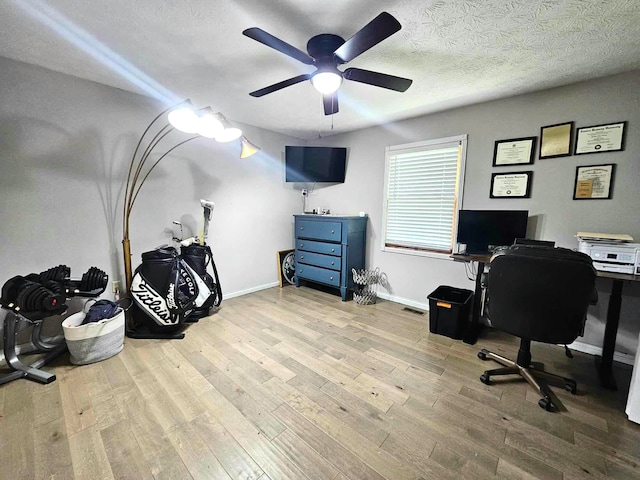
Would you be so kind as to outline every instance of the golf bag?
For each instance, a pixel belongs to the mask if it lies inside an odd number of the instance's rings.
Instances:
[[[130,291],[131,296],[134,302],[127,334],[131,337],[156,338],[182,338],[173,334],[184,328],[186,322],[196,321],[209,313],[209,309],[221,296],[216,293],[220,283],[214,285],[213,292],[197,271],[171,247],[161,247],[152,251],[143,253],[141,265],[135,271]],[[201,256],[195,249],[188,260],[197,266]],[[152,337],[141,334],[142,330],[152,332]],[[204,272],[206,275],[206,260],[202,258]]]
[[[188,317],[187,321],[196,321],[210,314],[211,307],[215,307],[219,306],[222,300],[222,293],[216,267],[212,257],[211,248],[206,245],[193,244],[181,247],[181,257],[197,276],[203,285],[198,283],[198,287],[201,294],[192,313]],[[213,276],[207,272],[207,268],[210,264],[212,268]]]

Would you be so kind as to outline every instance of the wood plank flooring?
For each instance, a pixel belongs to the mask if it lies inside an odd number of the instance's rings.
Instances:
[[[640,479],[640,426],[626,420],[624,409],[631,368],[616,367],[621,392],[609,392],[598,387],[593,357],[575,352],[575,359],[567,359],[561,347],[533,344],[533,359],[544,362],[548,369],[578,380],[577,396],[554,388],[561,410],[549,414],[537,406],[538,396],[522,381],[508,381],[486,386],[479,381],[480,373],[496,364],[479,360],[476,355],[483,346],[514,359],[518,348],[516,338],[488,330],[474,346],[429,333],[427,317],[404,311],[402,305],[383,301],[366,307],[314,289],[289,287],[271,289],[224,301],[218,312],[188,327],[184,341],[126,340],[123,352],[107,361],[80,367],[71,366],[65,356],[45,368],[58,374],[56,382],[46,386],[20,379],[0,388],[0,479],[296,479],[338,480],[473,479]]]

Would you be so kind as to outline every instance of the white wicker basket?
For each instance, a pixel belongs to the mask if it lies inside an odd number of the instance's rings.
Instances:
[[[117,314],[113,317],[96,322],[88,323],[82,326],[86,313],[80,312],[71,315],[62,322],[63,332],[70,354],[71,363],[78,365],[83,365],[105,360],[119,353],[123,348],[125,329],[125,314],[123,309],[119,308]]]
[[[375,304],[377,299],[377,294],[374,286],[379,283],[380,277],[380,272],[379,268],[374,269],[376,270],[364,269],[357,270],[352,268],[353,279],[356,286],[353,294],[353,298],[355,302],[361,305],[366,305]]]
[[[361,285],[368,285],[377,284],[379,280],[380,274],[379,268],[374,269],[376,270],[360,269],[361,270],[352,269],[354,283]]]
[[[355,290],[353,294],[353,298],[355,302],[361,305],[368,305],[375,304],[377,300],[377,296],[376,292],[365,288],[360,291]]]

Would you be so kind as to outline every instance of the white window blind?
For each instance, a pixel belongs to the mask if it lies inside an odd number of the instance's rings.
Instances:
[[[464,136],[406,145],[387,148],[386,193],[384,247],[451,253],[453,249],[457,207],[461,188],[461,169],[466,139],[466,135]]]

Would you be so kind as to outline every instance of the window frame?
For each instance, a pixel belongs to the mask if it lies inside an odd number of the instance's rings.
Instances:
[[[455,251],[457,243],[455,240],[455,234],[457,230],[458,217],[457,212],[461,208],[463,199],[463,191],[465,174],[467,145],[468,135],[466,134],[452,136],[398,145],[386,146],[385,151],[384,190],[383,197],[382,220],[381,251],[395,253],[444,259],[449,259],[451,254]],[[436,149],[447,144],[454,144],[459,143],[461,150],[458,165],[456,192],[454,199],[454,216],[452,224],[452,239],[451,252],[443,252],[415,247],[396,247],[386,245],[387,224],[388,206],[390,155],[401,150],[407,150],[419,148],[430,147],[425,149]]]

